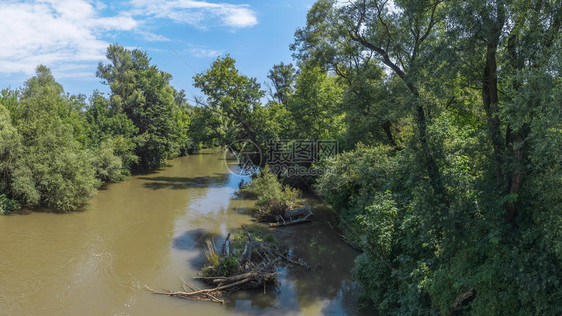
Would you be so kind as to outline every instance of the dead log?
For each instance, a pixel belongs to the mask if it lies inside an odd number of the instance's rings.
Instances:
[[[278,223],[270,223],[269,226],[271,227],[275,227],[291,225],[311,221],[311,219],[310,219],[313,215],[312,211],[305,216],[301,218],[284,222]]]
[[[208,289],[198,290],[188,285],[194,291],[188,292],[184,286],[184,291],[178,291],[158,292],[145,285],[146,288],[151,292],[155,294],[164,295],[189,299],[208,300],[220,303],[224,303],[224,301],[217,298],[216,295],[218,295],[225,290],[236,290],[248,285],[252,287],[263,284],[265,286],[267,282],[275,279],[276,273],[250,272],[230,277],[220,278],[204,278],[207,279],[212,279],[212,283],[219,284],[216,287]]]
[[[193,292],[181,291],[171,292],[173,291],[163,292],[158,292],[145,285],[145,286],[150,292],[154,294],[163,295],[181,298],[188,299],[206,300],[216,302],[221,304],[225,304],[225,301],[217,298],[211,294],[212,291],[201,290]]]
[[[209,300],[217,302],[223,304],[224,304],[224,300],[222,300],[209,293],[206,293],[206,295],[211,299]],[[192,291],[196,291],[200,290],[199,288],[192,286],[181,277],[181,279],[184,285],[187,285]],[[187,293],[187,289],[183,285],[182,287]]]
[[[246,228],[242,225],[241,224],[242,229],[243,229],[247,236],[250,241],[253,241],[253,237],[252,239],[251,235]]]
[[[239,260],[240,266],[243,266],[244,264],[245,263],[251,261],[252,249],[252,242],[249,237],[248,240],[245,245],[244,250]]]
[[[252,278],[246,278],[235,282],[224,285],[218,286],[214,288],[209,289],[205,289],[191,292],[180,291],[172,292],[158,292],[153,290],[149,287],[145,285],[146,288],[155,294],[167,295],[172,296],[182,296],[186,297],[195,296],[201,294],[217,292],[241,285],[248,282],[252,280]]]
[[[300,208],[285,211],[284,216],[282,216],[286,219],[294,219],[305,216],[311,212],[310,207],[308,204],[304,203],[304,206]]]
[[[247,229],[242,225],[241,226],[245,233],[248,239],[248,240],[245,245],[242,255],[241,255],[239,260],[240,266],[242,266],[243,267],[246,262],[251,262],[252,248],[253,239],[251,235]]]
[[[311,268],[309,265],[303,262],[296,261],[290,258],[279,253],[275,253],[279,256],[284,259],[288,262],[292,264],[301,266],[307,269],[308,270],[312,269]]]
[[[278,217],[277,215],[277,221],[280,222],[284,222],[282,223],[286,222],[284,218],[284,217],[279,215]]]
[[[259,275],[258,274],[257,272],[250,272],[238,275],[237,275],[230,277],[216,278],[211,281],[214,283],[231,283],[248,278],[255,278]]]
[[[195,276],[197,277],[193,277],[193,279],[210,280],[219,279],[223,279],[228,277],[224,276],[219,276],[211,277]]]

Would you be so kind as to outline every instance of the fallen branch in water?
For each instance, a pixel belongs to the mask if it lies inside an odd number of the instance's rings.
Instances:
[[[184,298],[189,299],[206,300],[224,304],[224,300],[221,300],[217,298],[210,293],[204,293],[206,292],[201,293],[181,291],[171,292],[173,291],[164,292],[160,292],[156,291],[145,285],[145,286],[151,293],[160,295],[164,295],[174,297]]]
[[[280,257],[284,259],[288,262],[292,264],[301,266],[307,269],[308,270],[312,269],[311,268],[309,265],[304,262],[298,261],[296,261],[285,256],[281,254],[277,253]]]
[[[276,273],[268,273],[250,272],[230,277],[206,278],[199,277],[202,279],[208,279],[212,280],[212,283],[218,283],[219,285],[213,288],[196,290],[191,287],[194,291],[188,292],[184,286],[184,291],[174,291],[158,292],[145,285],[145,286],[151,293],[187,299],[207,300],[223,304],[225,301],[216,297],[223,294],[226,290],[231,291],[238,291],[251,283],[266,284],[276,279]],[[183,284],[187,284],[185,280]]]
[[[310,219],[313,215],[309,208],[308,210],[308,215],[307,213],[304,217],[292,220],[287,221],[282,217],[281,216],[282,222],[272,223],[269,224],[270,227],[275,227],[291,225],[307,222],[312,220]]]

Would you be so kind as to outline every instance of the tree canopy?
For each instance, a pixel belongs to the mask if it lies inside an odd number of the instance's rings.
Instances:
[[[269,183],[276,183],[277,189],[270,192],[262,182],[260,191],[291,196],[290,183],[317,194],[332,205],[345,240],[360,250],[352,275],[361,283],[364,306],[384,314],[428,314],[525,315],[562,314],[562,230],[562,80],[561,1],[541,0],[439,1],[319,0],[309,9],[306,25],[295,31],[294,64],[277,63],[268,71],[268,95],[257,80],[240,73],[232,56],[218,57],[208,69],[194,76],[194,86],[203,93],[194,106],[187,103],[184,92],[170,86],[171,75],[154,66],[146,53],[112,44],[107,51],[108,64],[99,63],[97,74],[112,90],[108,96],[96,91],[90,96],[65,94],[47,67],[41,65],[20,90],[4,89],[0,95],[0,213],[7,213],[21,206],[46,206],[64,212],[83,206],[102,182],[121,180],[133,170],[148,170],[162,167],[167,159],[204,147],[225,147],[249,139],[265,154],[271,143],[283,141],[289,147],[300,141],[338,141],[340,152],[329,157],[315,156],[316,160],[295,165],[322,172],[294,177],[261,164]]]

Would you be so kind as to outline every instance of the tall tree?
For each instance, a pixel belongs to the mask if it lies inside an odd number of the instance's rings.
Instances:
[[[554,52],[559,35],[562,21],[562,6],[559,2],[543,1],[494,0],[496,1],[472,2],[459,1],[450,6],[448,17],[450,38],[462,49],[464,57],[480,69],[480,77],[472,78],[475,84],[481,86],[482,103],[487,119],[488,140],[493,149],[494,164],[497,190],[505,196],[505,220],[514,225],[517,212],[517,197],[520,193],[524,180],[526,153],[529,149],[527,138],[532,132],[533,120],[543,108],[539,106],[540,94],[549,94],[552,83],[542,81],[547,85],[534,86],[537,81],[529,78],[540,73],[556,71],[548,68],[548,62]],[[552,82],[553,77],[543,79]]]
[[[138,129],[137,137],[138,145],[135,151],[140,160],[138,164],[141,169],[151,169],[163,166],[166,160],[179,154],[179,141],[182,135],[186,130],[179,126],[178,119],[173,116],[176,110],[174,90],[170,85],[171,75],[158,69],[155,65],[150,65],[150,59],[146,53],[137,49],[128,50],[118,45],[109,45],[106,56],[111,63],[107,64],[100,63],[98,67],[97,76],[103,79],[110,87],[112,92],[111,99],[112,106],[119,112],[125,113]]]
[[[343,87],[339,83],[336,78],[327,74],[322,67],[316,66],[311,64],[304,67],[299,74],[294,95],[289,99],[288,108],[292,114],[296,127],[293,133],[292,137],[298,139],[310,139],[314,140],[327,139],[336,139],[338,135],[342,132],[343,126],[342,122],[343,114],[340,110],[340,104],[343,91]]]
[[[274,66],[269,72],[267,77],[270,79],[271,85],[269,93],[271,100],[281,104],[287,105],[288,100],[290,96],[294,93],[297,74],[296,70],[292,64],[287,64],[281,63]]]
[[[223,116],[235,123],[239,126],[241,133],[240,138],[246,138],[250,140],[258,146],[262,146],[266,141],[260,138],[253,125],[254,116],[253,112],[256,108],[261,106],[261,98],[265,95],[255,78],[250,78],[240,74],[235,65],[235,60],[227,55],[214,61],[208,70],[199,74],[194,77],[194,86],[201,89],[206,96],[206,101],[201,103],[218,116]]]
[[[419,160],[423,163],[430,180],[430,184],[438,198],[443,202],[446,191],[439,168],[431,148],[427,131],[429,120],[427,113],[432,106],[431,100],[422,93],[424,81],[428,71],[437,65],[431,58],[431,44],[440,30],[443,18],[441,12],[441,1],[436,0],[395,2],[375,0],[357,0],[338,5],[334,0],[320,0],[315,3],[308,14],[306,27],[297,31],[296,42],[293,46],[304,57],[319,56],[337,66],[340,59],[336,58],[351,47],[357,52],[367,52],[367,56],[375,58],[383,65],[399,77],[410,94],[409,102],[414,112],[417,125],[417,136],[421,149]],[[321,35],[325,32],[331,35],[326,38]],[[357,46],[341,44],[351,42]],[[322,53],[324,49],[330,53]],[[317,42],[323,43],[318,47]]]
[[[35,76],[26,81],[17,110],[20,114],[16,125],[21,134],[24,147],[22,155],[18,162],[20,168],[13,174],[12,187],[15,196],[26,205],[44,205],[60,211],[70,211],[85,205],[93,195],[100,183],[95,177],[95,172],[90,162],[88,151],[82,149],[80,145],[75,139],[73,134],[74,130],[72,125],[64,122],[66,112],[61,110],[69,107],[68,103],[73,101],[67,98],[61,85],[56,82],[49,69],[44,66],[38,66]]]

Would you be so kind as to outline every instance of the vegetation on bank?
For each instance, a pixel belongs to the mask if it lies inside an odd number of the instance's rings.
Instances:
[[[299,190],[283,184],[278,179],[278,175],[274,174],[267,164],[250,182],[244,185],[241,189],[236,192],[238,196],[246,198],[255,198],[258,211],[256,215],[257,219],[261,221],[271,222],[276,221],[278,216],[284,216],[285,212],[291,210],[301,196],[301,192]]]
[[[217,277],[219,276],[230,277],[241,273],[248,272],[244,265],[245,256],[248,255],[247,250],[248,236],[250,236],[251,240],[256,242],[265,244],[274,252],[282,254],[286,254],[288,248],[284,243],[280,241],[273,235],[263,228],[256,226],[245,229],[240,229],[228,237],[228,249],[225,242],[219,243],[222,248],[218,248],[214,241],[210,240],[207,241],[205,251],[206,263],[201,272],[202,277]],[[263,258],[259,257],[258,250],[253,248],[252,252],[254,257],[254,264]],[[275,271],[268,271],[272,273]]]
[[[364,251],[357,259],[353,275],[362,284],[365,305],[384,314],[451,314],[457,312],[480,315],[562,314],[562,231],[562,101],[562,31],[562,4],[558,1],[348,1],[318,0],[310,9],[305,27],[297,30],[292,48],[297,65],[277,64],[269,71],[269,92],[263,91],[257,81],[240,73],[232,56],[219,57],[207,70],[195,76],[195,85],[206,95],[192,108],[181,93],[169,86],[170,75],[158,70],[143,52],[112,46],[108,49],[109,64],[100,66],[97,74],[111,86],[111,96],[95,93],[90,97],[66,95],[45,66],[19,90],[3,90],[0,99],[0,209],[3,213],[20,205],[46,205],[66,212],[86,202],[102,181],[117,181],[133,169],[159,168],[167,158],[186,153],[190,146],[226,146],[239,139],[249,139],[266,153],[269,140],[320,139],[338,140],[340,152],[337,156],[315,162],[324,175],[299,179],[326,199],[341,217],[340,227],[347,241]],[[284,208],[291,204],[297,194],[277,182],[276,176],[266,171],[249,187],[260,192],[261,207]]]
[[[108,96],[96,91],[90,96],[66,94],[46,66],[37,66],[36,75],[26,81],[22,89],[3,89],[0,95],[0,194],[0,209],[2,214],[15,210],[20,206],[43,206],[62,212],[78,209],[87,203],[102,183],[122,181],[131,171],[150,170],[164,166],[167,159],[186,154],[189,150],[204,146],[200,139],[196,145],[190,137],[197,138],[196,125],[201,114],[186,102],[184,92],[175,90],[169,83],[172,76],[151,65],[146,53],[136,50],[129,51],[118,45],[111,45],[107,51],[108,64],[99,63],[97,76],[110,86],[111,92]],[[195,119],[195,124],[190,125],[190,119]]]

